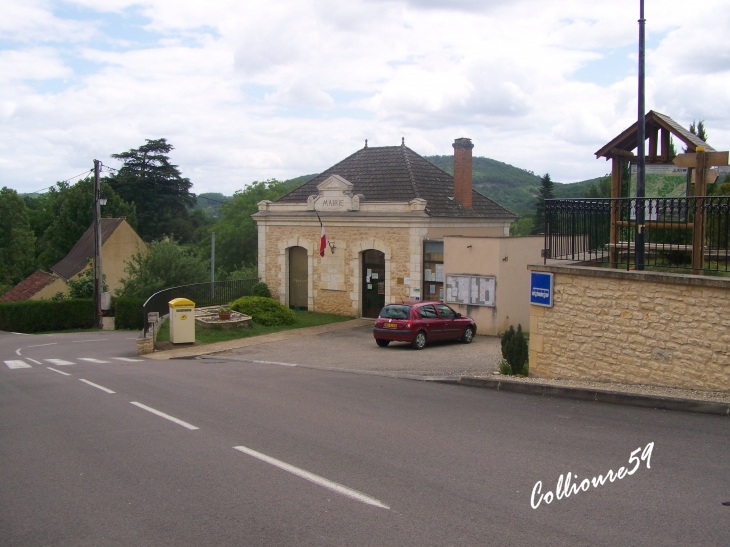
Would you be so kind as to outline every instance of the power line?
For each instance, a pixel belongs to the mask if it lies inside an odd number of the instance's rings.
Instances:
[[[70,178],[63,181],[60,181],[48,187],[33,192],[29,192],[29,194],[37,194],[43,191],[48,189],[53,188],[58,184],[62,184],[70,181],[92,172],[93,172],[93,168],[89,170],[84,172],[80,174]]]

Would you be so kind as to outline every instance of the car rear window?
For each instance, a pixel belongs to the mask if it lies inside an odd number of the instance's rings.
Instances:
[[[379,315],[381,318],[396,319],[408,319],[410,315],[411,306],[407,305],[389,305],[384,307],[381,311]]]

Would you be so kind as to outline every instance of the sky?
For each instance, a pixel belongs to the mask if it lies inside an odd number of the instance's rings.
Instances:
[[[230,194],[257,180],[284,179],[322,171],[363,147],[366,138],[371,147],[405,144],[421,155],[451,155],[454,138],[471,137],[475,156],[486,156],[541,174],[549,172],[554,181],[573,182],[604,175],[611,167],[593,153],[636,120],[639,0],[198,0],[68,0],[0,0],[0,184],[24,193],[37,191],[91,169],[95,158],[114,168],[121,164],[109,155],[138,147],[148,139],[166,138],[175,148],[170,156],[197,191]],[[703,0],[701,10],[679,0],[646,0],[647,58],[646,107],[667,114],[686,127],[694,120],[705,120],[709,143],[717,150],[730,149],[730,11],[726,0]]]

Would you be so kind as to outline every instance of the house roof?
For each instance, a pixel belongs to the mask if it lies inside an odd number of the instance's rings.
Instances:
[[[320,174],[311,180],[280,198],[276,202],[295,203],[306,202],[309,196],[318,194],[317,185],[333,175],[339,175],[353,184],[352,195],[362,194],[361,202],[407,202],[415,198],[426,199],[426,214],[436,217],[466,217],[513,218],[517,216],[475,190],[472,190],[472,208],[463,207],[454,197],[454,177],[437,167],[405,145],[383,147],[365,147]]]
[[[45,272],[41,270],[37,270],[4,294],[0,296],[0,302],[24,301],[29,299],[51,283],[57,278],[53,274]]]
[[[651,126],[662,128],[668,131],[686,145],[690,152],[694,152],[697,146],[704,146],[707,151],[714,151],[714,149],[698,137],[682,127],[678,123],[668,116],[652,110],[647,113],[645,117],[645,126],[647,129],[645,135],[647,139],[651,136],[648,130]],[[614,149],[621,151],[630,152],[638,147],[638,138],[637,133],[638,125],[638,121],[632,125],[596,152],[595,154],[597,158],[604,157],[609,157],[616,155]]]
[[[67,280],[71,279],[75,275],[86,268],[89,258],[93,257],[95,252],[94,225],[92,224],[84,233],[71,250],[64,258],[53,266],[51,270]],[[120,218],[104,218],[100,219],[102,238],[102,245],[121,224],[126,219]]]

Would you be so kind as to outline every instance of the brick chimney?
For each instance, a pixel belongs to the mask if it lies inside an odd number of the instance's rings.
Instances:
[[[474,146],[469,138],[458,138],[453,142],[454,154],[454,198],[458,201],[465,207],[472,207],[472,150]]]

